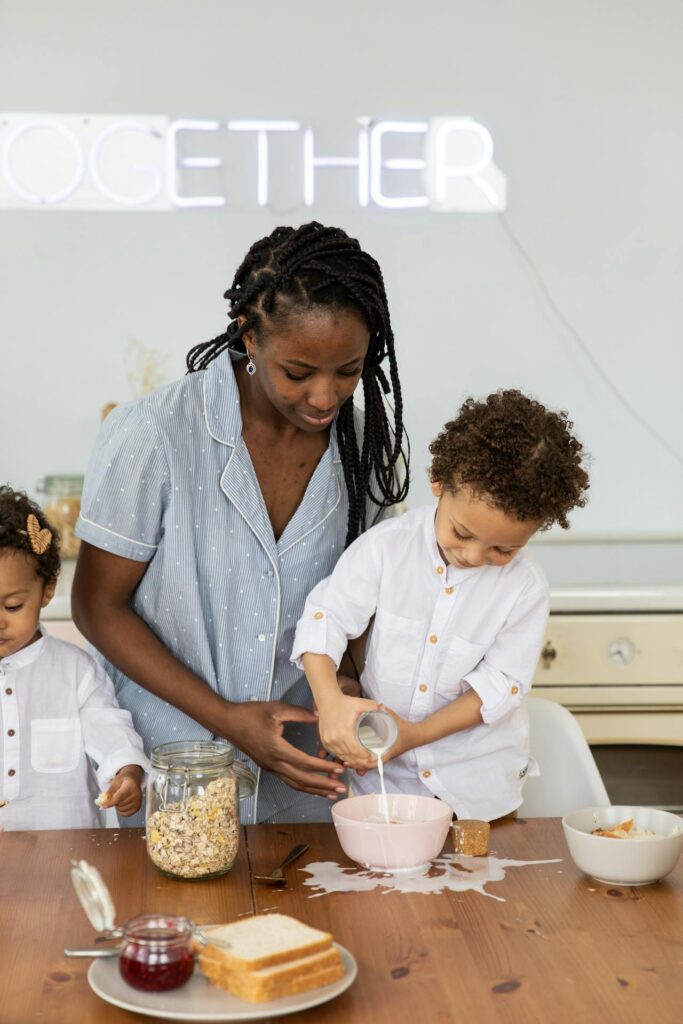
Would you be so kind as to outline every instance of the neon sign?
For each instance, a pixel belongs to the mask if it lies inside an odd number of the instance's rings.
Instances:
[[[314,129],[296,120],[258,119],[245,120],[171,119],[161,116],[110,117],[102,115],[0,114],[0,209],[169,211],[178,209],[222,207],[236,201],[228,169],[236,167],[241,156],[248,179],[248,200],[263,208],[272,205],[273,188],[287,178],[297,206],[314,207],[323,174],[327,183],[331,172],[348,181],[349,172],[355,179],[353,193],[357,206],[393,210],[422,209],[440,212],[494,212],[506,209],[507,179],[493,161],[494,147],[488,128],[468,117],[434,117],[421,121],[355,119],[353,151],[335,155],[323,153]],[[219,153],[230,142],[230,154]],[[241,148],[237,137],[246,136]]]

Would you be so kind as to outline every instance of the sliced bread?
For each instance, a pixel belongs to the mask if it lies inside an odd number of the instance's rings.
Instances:
[[[269,967],[251,971],[228,969],[207,948],[199,956],[199,968],[213,984],[225,989],[240,999],[255,1003],[268,1001],[303,992],[329,984],[343,977],[345,972],[341,957],[335,946],[324,951]]]
[[[221,964],[224,971],[253,971],[309,956],[330,948],[333,938],[331,934],[311,927],[289,916],[280,914],[262,914],[243,919],[230,924],[203,929],[208,942],[201,955]]]

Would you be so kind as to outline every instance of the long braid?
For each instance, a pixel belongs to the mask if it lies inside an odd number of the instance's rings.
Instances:
[[[230,322],[225,333],[193,347],[186,358],[189,372],[203,369],[226,349],[245,352],[244,332],[261,328],[263,320],[277,314],[276,305],[282,297],[292,305],[308,305],[360,311],[371,333],[362,375],[365,407],[363,437],[360,449],[354,420],[353,400],[349,398],[340,409],[335,425],[348,496],[347,546],[366,528],[368,499],[378,508],[372,519],[373,523],[383,510],[406,499],[409,482],[409,447],[403,424],[403,406],[393,335],[382,273],[378,263],[341,229],[324,227],[315,221],[297,228],[282,226],[251,246],[224,297],[230,301]],[[386,397],[393,392],[393,416],[389,416]],[[388,380],[381,365],[388,358]],[[404,460],[405,472],[400,474],[399,460]]]

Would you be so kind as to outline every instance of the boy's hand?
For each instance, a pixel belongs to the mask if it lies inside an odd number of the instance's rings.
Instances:
[[[382,755],[383,764],[423,743],[420,738],[419,731],[419,723],[414,723],[399,716],[391,709],[382,703],[379,708],[391,715],[396,723],[398,731],[397,737],[391,748]],[[358,770],[359,775],[364,775],[367,769]],[[369,766],[376,768],[376,764]]]
[[[319,732],[321,741],[325,749],[349,767],[357,769],[375,768],[376,760],[356,739],[355,731],[357,719],[361,713],[377,709],[379,705],[376,701],[355,697],[345,696],[338,692],[332,697],[328,697],[319,709]]]
[[[142,802],[141,782],[142,778],[142,769],[137,765],[127,765],[120,769],[110,784],[105,794],[105,798],[102,802],[102,808],[114,807],[123,816],[129,816],[135,813],[140,809]]]
[[[420,737],[420,723],[416,723],[402,718],[396,714],[393,710],[381,704],[381,709],[391,715],[396,723],[398,730],[397,738],[391,748],[383,754],[383,764],[394,758],[403,754],[417,746],[420,746],[423,742]]]

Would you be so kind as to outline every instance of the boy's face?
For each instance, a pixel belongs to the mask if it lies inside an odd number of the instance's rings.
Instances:
[[[54,594],[55,583],[45,584],[44,580],[37,575],[31,557],[20,551],[0,551],[0,660],[13,654],[32,643],[38,637],[38,622],[41,609],[47,605]]]
[[[511,561],[541,526],[543,522],[534,520],[521,521],[488,504],[466,487],[462,487],[455,491],[447,490],[439,483],[432,483],[432,491],[439,499],[435,520],[435,531],[438,546],[445,561],[458,568],[466,569],[486,565],[502,566]]]

